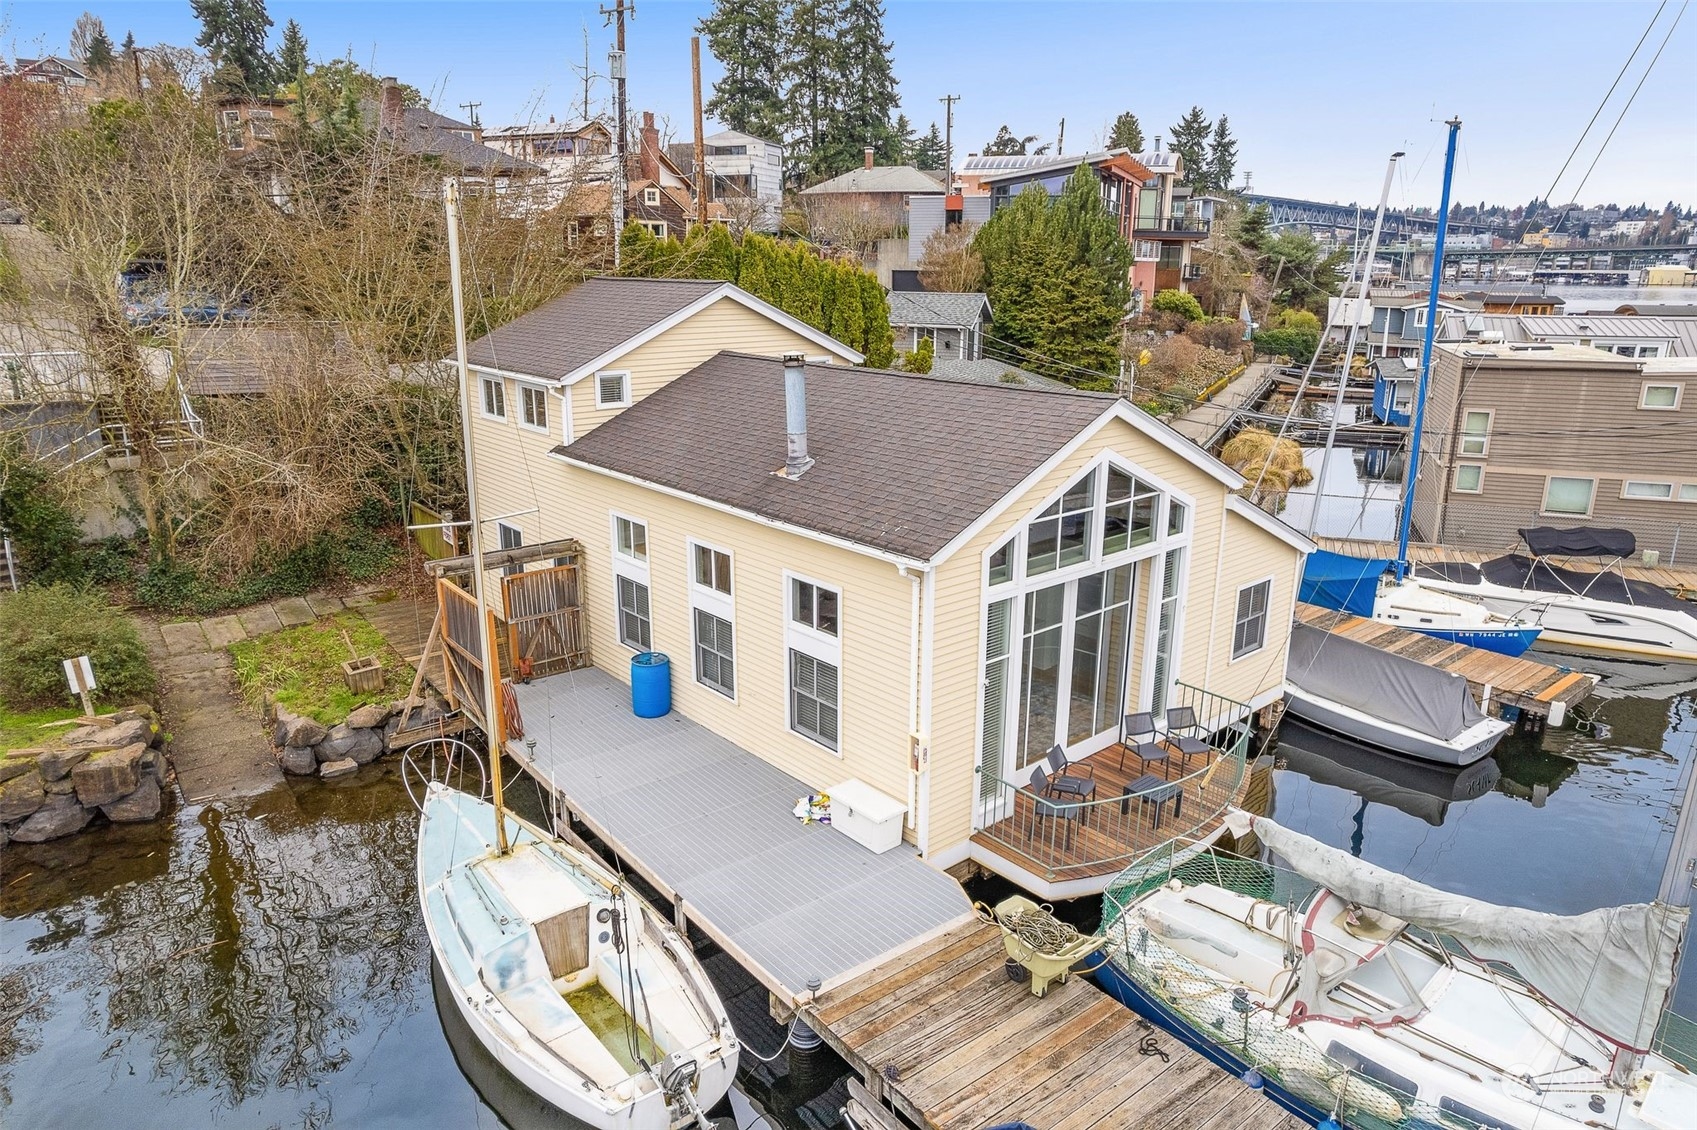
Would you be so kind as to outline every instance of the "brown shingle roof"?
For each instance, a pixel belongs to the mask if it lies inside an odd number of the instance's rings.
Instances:
[[[469,345],[469,363],[549,379],[562,378],[726,284],[718,280],[669,280],[598,277],[587,280],[566,294],[506,324]]]
[[[817,463],[796,481],[773,475],[785,462],[785,414],[782,361],[723,351],[570,445],[553,449],[567,458],[903,557],[927,561],[1080,432],[1118,403],[1113,396],[962,383],[882,370],[826,365],[807,365],[809,452]]]

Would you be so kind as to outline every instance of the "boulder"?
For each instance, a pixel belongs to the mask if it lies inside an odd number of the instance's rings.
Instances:
[[[141,780],[141,759],[148,747],[140,741],[122,748],[98,753],[74,768],[72,774],[76,795],[83,805],[92,808],[115,802],[135,791]]]
[[[43,804],[46,796],[40,774],[32,767],[24,774],[0,783],[0,822],[11,822],[21,820],[35,813]]]
[[[144,718],[130,718],[110,724],[99,724],[79,727],[65,736],[65,745],[91,750],[118,749],[137,743],[150,744],[154,735],[154,725]]]
[[[445,717],[445,710],[442,702],[433,695],[427,695],[398,701],[393,704],[393,709],[396,714],[403,714],[410,703],[413,711],[408,719],[409,729],[435,724]]]
[[[48,781],[55,781],[67,777],[77,765],[86,760],[90,755],[91,751],[87,749],[53,749],[42,752],[37,759],[43,778]]]
[[[380,705],[374,704],[359,707],[350,713],[345,721],[346,726],[357,729],[366,729],[382,727],[392,714],[392,707],[386,704]]]
[[[59,838],[81,830],[92,819],[93,813],[81,805],[75,797],[70,795],[56,795],[51,797],[25,821],[11,832],[11,838],[17,842],[37,843]]]
[[[325,762],[320,765],[319,772],[322,779],[331,779],[347,775],[356,772],[360,764],[351,759],[340,759]]]
[[[159,814],[161,807],[162,791],[158,782],[151,774],[143,777],[138,788],[128,796],[116,802],[102,806],[102,810],[109,819],[115,822],[143,822],[155,819]]]
[[[46,751],[35,749],[19,749],[0,754],[0,784],[39,769],[39,756]]]
[[[296,775],[313,775],[317,770],[318,764],[313,747],[283,746],[278,755],[279,764],[285,773]]]
[[[381,733],[370,729],[356,729],[344,723],[330,729],[328,735],[317,747],[317,757],[320,763],[349,758],[359,764],[365,764],[376,758],[382,751],[383,746]]]
[[[285,747],[292,746],[301,747],[312,746],[324,740],[329,731],[324,725],[312,719],[295,714],[279,707],[273,733],[274,744]]]
[[[385,725],[382,734],[383,749],[387,752],[393,752],[397,747],[394,736],[399,732],[400,722],[400,717],[391,717]]]
[[[4,849],[9,842],[11,837],[10,830],[4,824],[0,824],[0,849]]]
[[[67,776],[58,780],[44,782],[44,791],[49,795],[69,795],[74,793],[74,782]]]

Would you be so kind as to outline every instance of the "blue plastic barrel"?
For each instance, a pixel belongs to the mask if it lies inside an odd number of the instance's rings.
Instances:
[[[631,685],[633,712],[637,717],[654,718],[663,716],[671,710],[671,677],[669,656],[658,652],[642,652],[633,657],[631,669]]]

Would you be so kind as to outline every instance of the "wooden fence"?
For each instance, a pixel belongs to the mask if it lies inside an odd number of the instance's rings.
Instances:
[[[589,648],[582,622],[580,568],[574,556],[563,564],[511,574],[502,578],[503,606],[506,612],[506,649],[508,664],[522,676],[541,676],[582,668],[589,664]]]

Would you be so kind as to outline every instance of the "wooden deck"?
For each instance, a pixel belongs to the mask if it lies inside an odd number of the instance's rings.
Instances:
[[[1569,709],[1589,697],[1597,681],[1595,676],[1520,657],[1511,657],[1461,644],[1448,642],[1388,624],[1300,602],[1296,606],[1296,621],[1435,667],[1464,675],[1477,696],[1488,686],[1493,707],[1516,706],[1538,720],[1557,714],[1557,725]]]
[[[926,1130],[972,1130],[1023,1119],[1047,1130],[1296,1130],[1305,1124],[1168,1035],[1151,1029],[1134,1013],[1081,977],[1053,987],[1043,999],[1007,979],[999,928],[976,921],[904,952],[802,1007],[803,1018],[865,1079],[865,1090]],[[895,1125],[895,1119],[880,1107],[872,1111],[872,1126]]]
[[[1653,568],[1622,563],[1622,569],[1626,577],[1659,586],[1683,598],[1697,597],[1697,568],[1680,568],[1666,565]],[[1513,551],[1512,547],[1491,551],[1468,550],[1427,544],[1410,544],[1409,558],[1415,565],[1448,562],[1462,562],[1476,565]],[[1322,549],[1353,556],[1392,559],[1396,558],[1396,543],[1321,537],[1315,539]]]
[[[1217,750],[1211,756],[1212,772],[1205,772],[1203,758],[1193,754],[1184,773],[1176,750],[1150,767],[1149,773],[1169,782],[1184,776],[1179,804],[1167,799],[1160,807],[1160,824],[1155,826],[1156,805],[1131,797],[1128,804],[1121,800],[1126,786],[1146,772],[1134,754],[1122,754],[1119,743],[1073,763],[1068,774],[1086,776],[1097,782],[1093,802],[1082,809],[1078,821],[1036,817],[1034,796],[1024,788],[1014,794],[1009,815],[974,833],[973,841],[1034,875],[1056,882],[1114,876],[1134,857],[1177,836],[1207,840],[1218,828],[1220,815],[1227,806],[1241,806],[1248,775]]]

